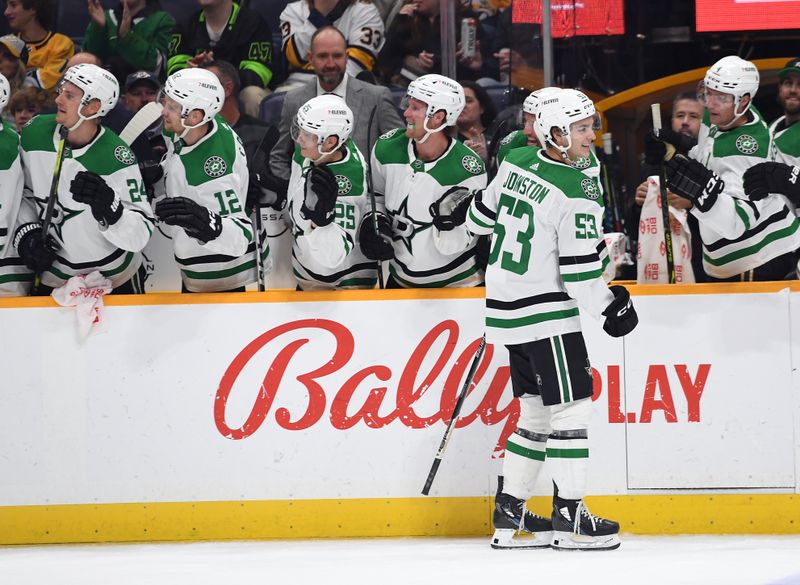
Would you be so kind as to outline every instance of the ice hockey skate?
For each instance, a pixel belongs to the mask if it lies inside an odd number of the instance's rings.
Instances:
[[[567,500],[554,496],[552,520],[553,531],[552,548],[558,550],[612,550],[620,547],[619,532],[619,523],[593,515],[582,500]]]
[[[495,496],[495,507],[493,515],[493,522],[495,530],[491,543],[492,548],[499,549],[510,549],[519,548],[523,549],[546,548],[550,546],[553,537],[552,526],[550,519],[534,514],[527,510],[524,501],[507,494],[500,492]]]

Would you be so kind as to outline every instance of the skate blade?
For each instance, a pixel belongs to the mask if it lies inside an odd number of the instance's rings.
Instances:
[[[519,532],[514,529],[496,529],[491,541],[491,547],[494,549],[526,549],[549,548],[553,537],[553,532],[551,531],[532,533],[523,531]]]
[[[619,548],[621,543],[618,534],[599,536],[594,537],[585,535],[576,534],[569,532],[554,532],[551,547],[555,550],[613,550]]]

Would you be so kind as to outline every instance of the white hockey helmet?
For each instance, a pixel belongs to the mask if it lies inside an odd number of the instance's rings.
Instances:
[[[225,98],[222,86],[217,76],[211,71],[200,68],[190,68],[181,70],[169,76],[164,85],[162,93],[175,101],[181,106],[181,117],[184,122],[184,130],[178,138],[182,138],[189,130],[201,126],[213,119],[222,108]],[[202,119],[198,124],[191,126],[185,125],[185,120],[193,110],[201,110],[204,114]]]
[[[108,71],[96,65],[87,63],[80,63],[69,68],[63,77],[61,83],[68,82],[79,88],[83,93],[81,101],[81,107],[78,111],[79,121],[69,130],[74,130],[85,120],[103,117],[115,107],[119,96],[119,84],[115,77]],[[100,101],[100,107],[97,113],[91,116],[83,116],[81,109],[95,99]]]
[[[546,95],[557,92],[561,89],[557,87],[544,87],[530,93],[525,99],[523,103],[522,110],[524,112],[536,116],[538,112],[539,105],[541,101]]]
[[[553,145],[559,150],[565,160],[569,160],[567,153],[571,146],[570,126],[574,123],[587,118],[593,118],[593,129],[597,131],[600,127],[600,121],[593,103],[583,92],[573,89],[559,89],[560,90],[545,95],[541,97],[534,126],[534,130],[543,149]],[[558,144],[553,133],[554,129],[559,130],[562,135],[566,137],[566,145],[562,146]]]
[[[465,105],[465,97],[463,87],[457,82],[440,74],[428,74],[419,77],[411,82],[407,89],[406,97],[417,99],[427,105],[426,116],[423,127],[427,134],[419,142],[424,142],[432,132],[440,131],[449,126],[454,126]],[[445,111],[445,122],[435,130],[428,127],[428,122],[438,111]]]
[[[327,138],[334,136],[338,137],[338,142],[334,150],[342,146],[347,140],[352,132],[354,116],[351,110],[340,96],[327,94],[312,98],[299,108],[292,127],[292,138],[297,141],[300,129],[316,136],[321,155],[328,154],[333,151],[323,152],[322,147]]]
[[[748,110],[759,87],[760,78],[758,70],[753,63],[731,54],[719,60],[706,72],[701,88],[701,93],[706,89],[710,89],[734,96],[734,118],[731,123],[743,115]],[[750,100],[747,106],[739,113],[739,109],[742,98],[746,95],[750,95]]]
[[[0,110],[5,108],[9,101],[11,92],[9,83],[7,79],[4,75],[0,74]]]

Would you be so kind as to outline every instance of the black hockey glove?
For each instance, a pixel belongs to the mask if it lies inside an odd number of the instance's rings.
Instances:
[[[667,187],[676,194],[692,201],[695,206],[702,212],[708,212],[716,201],[718,196],[724,189],[724,181],[717,175],[695,160],[680,156],[676,156],[667,163]]]
[[[629,293],[626,288],[620,285],[614,285],[608,289],[614,294],[615,298],[601,314],[606,317],[603,327],[607,334],[613,337],[621,337],[631,332],[638,325],[638,316],[632,303]]]
[[[152,199],[155,185],[164,175],[163,168],[159,162],[154,160],[148,160],[146,161],[140,161],[138,164],[148,198],[148,200]]]
[[[88,205],[95,219],[103,226],[109,226],[114,224],[121,218],[123,211],[122,202],[113,189],[98,175],[92,172],[80,171],[70,183],[70,190],[75,201]]]
[[[158,218],[166,224],[181,227],[189,237],[195,238],[204,244],[217,238],[222,230],[221,217],[216,213],[186,197],[168,197],[157,203],[155,212]]]
[[[364,255],[371,260],[387,261],[394,257],[394,250],[392,242],[392,230],[390,220],[385,214],[378,212],[377,215],[378,231],[376,234],[373,217],[373,213],[371,212],[366,214],[362,220],[359,230],[359,244]]]
[[[431,204],[429,209],[434,226],[441,231],[449,231],[462,224],[466,221],[467,212],[474,196],[474,192],[463,187],[455,186],[447,190],[444,195],[435,202]]]
[[[772,193],[779,193],[787,196],[796,206],[800,204],[800,167],[774,162],[762,162],[746,170],[743,177],[743,185],[745,193],[750,200],[755,201],[765,198]]]
[[[289,181],[276,176],[270,173],[268,169],[257,169],[252,172],[250,176],[250,184],[248,192],[248,207],[254,207],[257,199],[260,204],[271,208],[277,211],[283,210],[286,206]]]
[[[665,142],[655,136],[651,130],[645,137],[645,163],[654,166],[659,166],[664,162],[667,154],[667,148]]]
[[[330,224],[334,220],[336,199],[338,194],[338,185],[335,177],[326,165],[312,166],[308,171],[305,177],[304,200],[300,212],[301,216],[320,227]]]
[[[14,244],[20,257],[28,268],[37,273],[41,273],[51,266],[56,257],[56,252],[60,247],[51,235],[46,237],[42,231],[42,224],[38,222],[21,225],[15,234]]]
[[[670,145],[680,154],[687,155],[690,150],[697,144],[697,140],[688,135],[677,132],[668,127],[666,127],[659,130],[657,141],[658,139]],[[669,154],[668,159],[673,156]]]

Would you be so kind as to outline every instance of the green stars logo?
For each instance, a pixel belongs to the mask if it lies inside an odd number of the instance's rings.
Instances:
[[[753,154],[758,151],[759,147],[758,143],[755,138],[746,134],[744,134],[738,137],[735,144],[737,149],[744,154],[749,155]]]
[[[584,178],[581,182],[581,187],[586,197],[592,200],[596,200],[599,198],[600,194],[599,190],[596,184],[592,179],[588,178]]]
[[[380,136],[379,138],[382,139],[388,139],[394,136],[401,129],[397,128],[388,131]]]
[[[129,147],[122,145],[120,145],[115,148],[114,153],[115,158],[120,162],[126,165],[134,164],[136,161],[136,157]]]
[[[480,161],[477,157],[471,155],[467,155],[462,158],[462,165],[465,170],[470,173],[477,175],[483,173],[483,167]]]
[[[227,169],[227,166],[224,160],[218,156],[211,156],[204,162],[204,170],[207,175],[215,178],[224,175]]]
[[[587,157],[579,157],[573,162],[573,166],[578,169],[585,169],[589,167],[592,161]]]
[[[337,196],[343,196],[348,194],[351,192],[353,185],[349,178],[343,175],[336,175],[335,178],[338,187]]]

